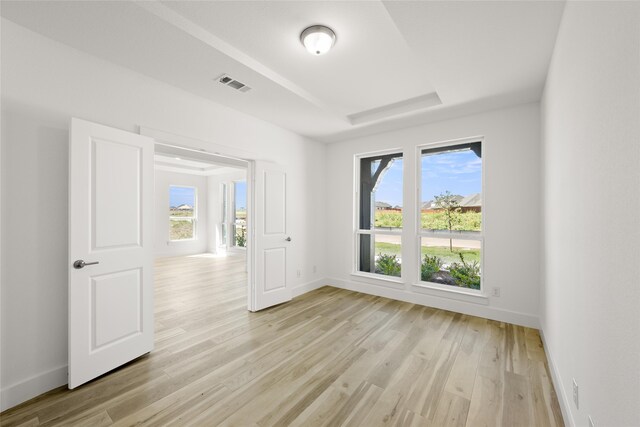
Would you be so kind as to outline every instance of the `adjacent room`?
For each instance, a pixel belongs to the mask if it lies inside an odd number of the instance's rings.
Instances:
[[[640,1],[268,1],[0,1],[0,276],[0,426],[51,426],[529,426],[640,427],[640,126]]]
[[[212,312],[212,316],[219,316],[223,312],[228,319],[235,313],[246,313],[249,287],[247,275],[246,249],[247,239],[247,172],[245,162],[234,159],[157,143],[154,156],[154,196],[155,230],[154,234],[155,252],[154,288],[156,320],[158,335],[172,336],[176,334],[186,336],[197,335],[209,327],[195,320],[202,320],[203,313]]]

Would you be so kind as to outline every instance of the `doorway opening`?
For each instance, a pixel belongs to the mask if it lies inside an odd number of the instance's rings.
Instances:
[[[156,320],[160,325],[176,323],[169,320],[179,313],[183,319],[195,316],[205,307],[219,307],[221,300],[225,302],[225,310],[246,310],[249,296],[247,251],[248,191],[247,184],[248,162],[241,160],[185,148],[156,143],[154,156],[155,186],[154,204],[155,218],[154,240],[156,313]],[[165,312],[170,318],[164,318]]]
[[[137,134],[72,117],[70,129],[69,196],[69,388],[74,388],[155,349],[166,348],[168,342],[179,345],[219,333],[238,322],[232,319],[247,319],[254,312],[291,300],[293,291],[287,281],[287,260],[292,254],[292,241],[287,224],[287,172],[285,166],[258,159],[244,160],[161,142],[143,129]],[[154,284],[154,261],[156,257],[160,268]],[[185,143],[190,148],[199,144]]]

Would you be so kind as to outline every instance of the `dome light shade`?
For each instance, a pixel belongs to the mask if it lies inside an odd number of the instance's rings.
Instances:
[[[300,40],[307,50],[309,52],[314,55],[321,55],[329,51],[335,43],[336,39],[336,36],[333,30],[325,26],[319,25],[315,25],[305,29],[300,36]]]

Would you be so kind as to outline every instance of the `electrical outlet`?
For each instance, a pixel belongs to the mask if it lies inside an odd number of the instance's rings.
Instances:
[[[315,264],[313,267],[313,274],[316,274],[317,272],[317,268]]]
[[[496,297],[500,297],[500,288],[498,287],[493,287],[492,289],[491,296]]]
[[[595,427],[595,424],[592,419],[590,415],[588,415],[588,419],[589,427]]]
[[[297,270],[297,277],[300,278],[301,276],[301,271],[299,270]]]
[[[579,410],[579,392],[577,383],[574,377],[573,382],[573,399],[577,410],[578,408]]]

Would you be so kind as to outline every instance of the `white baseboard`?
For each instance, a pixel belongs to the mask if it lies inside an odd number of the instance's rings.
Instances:
[[[65,365],[35,376],[29,378],[23,381],[7,387],[1,390],[0,407],[1,412],[42,394],[56,388],[67,384],[67,366]]]
[[[292,295],[294,298],[298,296],[302,295],[306,293],[322,287],[328,285],[327,280],[325,279],[319,279],[314,281],[308,282],[297,286],[292,289]]]
[[[538,329],[539,327],[539,320],[537,316],[524,313],[520,313],[480,304],[420,293],[408,291],[397,287],[383,286],[360,282],[350,281],[334,278],[328,278],[322,282],[330,286],[369,294],[451,311],[485,318]]]
[[[552,382],[558,398],[559,404],[565,424],[567,427],[575,427],[575,424],[572,413],[570,409],[570,402],[564,388],[558,371],[552,355],[551,350],[547,344],[545,337],[543,328],[541,326],[540,331],[540,335],[543,343],[544,349],[547,359],[547,361],[551,375]]]

